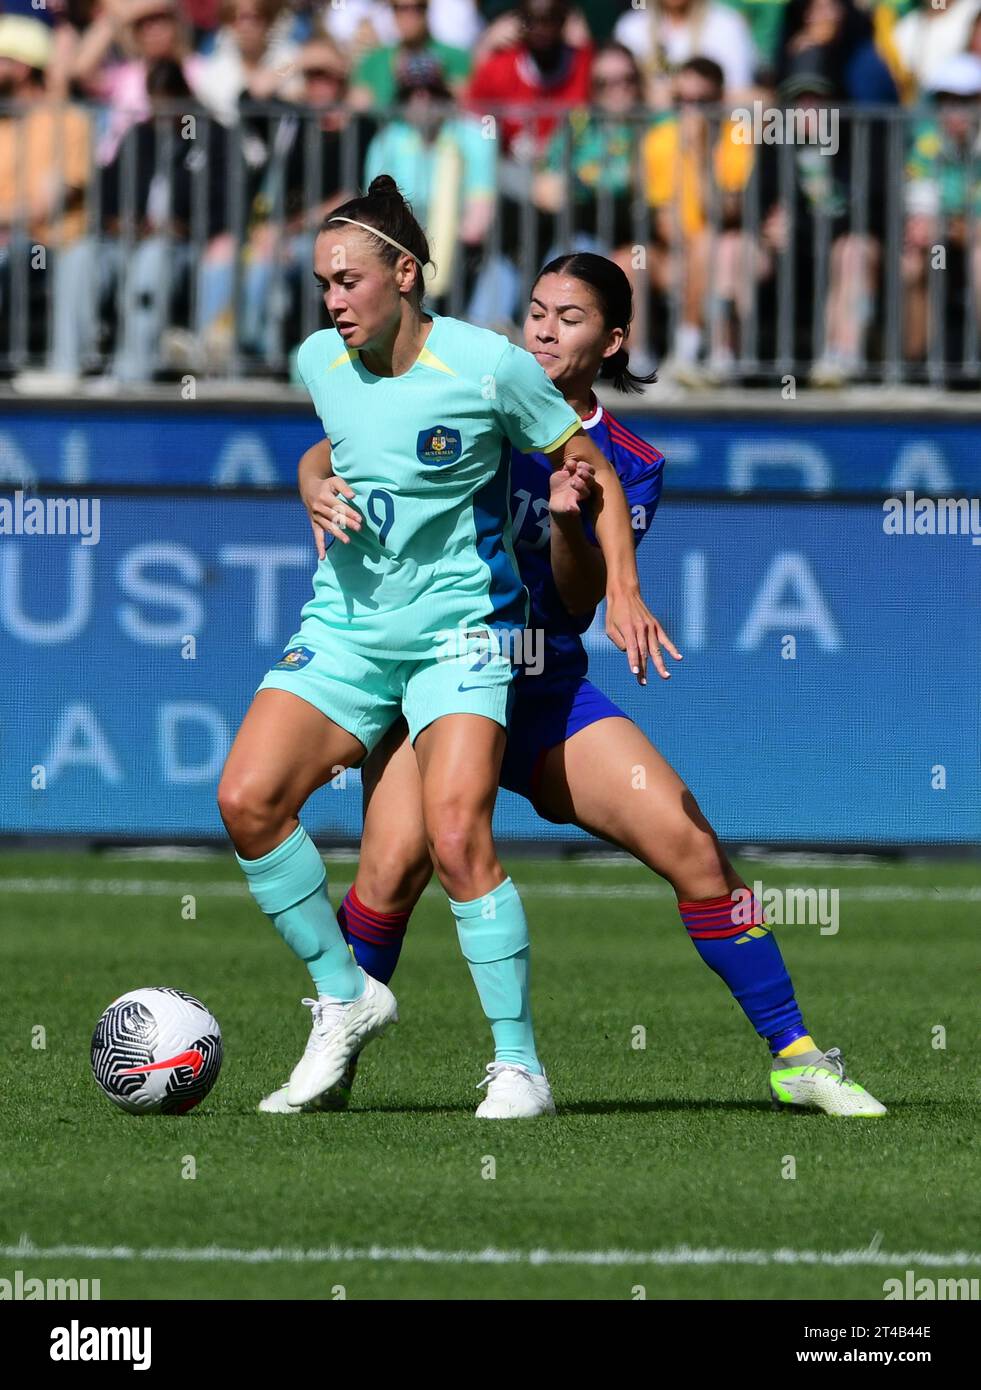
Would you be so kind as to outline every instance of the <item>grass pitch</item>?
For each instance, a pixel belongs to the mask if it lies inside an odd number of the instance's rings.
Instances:
[[[840,889],[838,933],[792,925],[777,931],[809,1026],[822,1046],[841,1045],[852,1073],[891,1108],[885,1120],[849,1121],[770,1112],[765,1048],[685,937],[668,890],[633,863],[509,860],[533,927],[536,1028],[560,1112],[554,1119],[514,1124],[473,1120],[489,1039],[443,898],[431,891],[415,913],[395,984],[403,1022],[365,1054],[347,1115],[258,1116],[255,1102],[287,1077],[306,1040],[308,978],[245,894],[231,855],[170,864],[82,854],[0,853],[0,1022],[7,1073],[0,1178],[0,1276],[100,1278],[102,1298],[638,1298],[883,1298],[883,1281],[913,1267],[919,1275],[978,1277],[978,1266],[944,1262],[947,1255],[979,1251],[977,1163],[969,1148],[975,1124],[977,866],[967,863],[741,866],[749,880]],[[87,1059],[94,1022],[114,996],[141,985],[174,985],[200,996],[222,1023],[225,1065],[213,1094],[187,1117],[128,1117],[98,1092]],[[353,862],[328,857],[334,903],[353,875]]]

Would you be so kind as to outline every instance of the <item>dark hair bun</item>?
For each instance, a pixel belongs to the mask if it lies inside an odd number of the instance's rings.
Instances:
[[[367,190],[366,197],[391,197],[396,199],[400,202],[404,201],[403,196],[391,175],[383,173],[373,179]]]
[[[428,241],[410,206],[390,174],[382,173],[373,179],[364,195],[349,200],[326,215],[320,228],[325,231],[336,220],[348,220],[378,232],[383,240],[373,248],[385,264],[394,266],[406,250],[417,261],[419,270],[431,262]],[[416,303],[421,305],[423,294],[422,273],[417,276],[415,291]]]

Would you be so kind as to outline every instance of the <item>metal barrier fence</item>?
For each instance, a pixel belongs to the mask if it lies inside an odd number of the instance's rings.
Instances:
[[[0,123],[15,131],[13,185],[0,189],[0,373],[39,368],[70,378],[97,371],[123,383],[186,370],[222,376],[287,375],[294,345],[328,320],[312,272],[312,246],[323,211],[364,186],[382,168],[394,175],[432,237],[436,267],[429,300],[438,310],[504,329],[519,324],[536,274],[548,255],[578,247],[614,255],[634,279],[633,360],[675,358],[680,379],[778,384],[784,379],[977,385],[981,280],[981,148],[976,111],[948,125],[946,113],[865,106],[785,111],[757,104],[742,110],[706,106],[616,120],[596,110],[565,113],[536,163],[520,159],[521,132],[552,111],[528,106],[468,118],[457,108],[367,115],[272,105],[243,105],[239,123],[227,129],[203,111],[156,103],[152,117],[124,128],[120,113],[97,108],[0,108]],[[28,150],[41,147],[29,125],[44,118],[59,162],[43,171],[29,167]]]

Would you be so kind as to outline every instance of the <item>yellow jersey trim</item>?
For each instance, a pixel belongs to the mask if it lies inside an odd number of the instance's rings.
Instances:
[[[435,370],[441,371],[451,376],[455,376],[458,374],[433,353],[424,344],[417,359],[418,364],[430,367]]]
[[[345,348],[343,352],[326,368],[328,372],[348,361],[353,361],[357,355],[357,350],[349,349]]]
[[[545,447],[541,452],[548,454],[562,446],[582,428],[582,423],[578,418],[575,423],[570,425],[553,443]]]

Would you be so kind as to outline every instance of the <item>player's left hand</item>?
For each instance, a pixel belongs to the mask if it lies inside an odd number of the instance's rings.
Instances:
[[[665,648],[676,660],[684,659],[658,620],[647,608],[638,593],[618,593],[607,596],[606,619],[606,632],[618,649],[627,653],[629,665],[641,685],[647,684],[647,663],[649,659],[663,679],[670,679],[661,648]]]
[[[587,500],[592,490],[595,471],[593,466],[582,460],[570,460],[561,467],[554,470],[550,476],[549,512],[551,516],[559,518],[581,514],[581,503]]]

